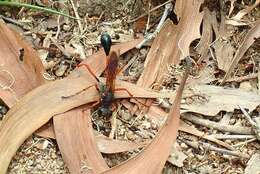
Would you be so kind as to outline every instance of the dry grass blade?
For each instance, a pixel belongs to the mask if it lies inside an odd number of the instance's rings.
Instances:
[[[245,53],[250,46],[254,43],[255,39],[256,38],[260,37],[260,21],[257,21],[254,27],[249,31],[244,39],[244,40],[241,44],[237,50],[233,59],[225,76],[224,77],[223,81],[221,83],[222,86],[226,81],[228,77],[229,78],[231,74],[237,65],[239,61]]]
[[[9,162],[16,151],[26,138],[49,120],[52,116],[63,113],[71,109],[87,103],[94,102],[98,100],[99,96],[98,92],[96,91],[95,87],[89,88],[86,91],[85,88],[94,84],[83,77],[79,77],[77,78],[66,79],[48,83],[37,88],[30,92],[26,95],[15,105],[10,110],[7,114],[1,125],[0,130],[0,173],[5,173],[8,167]],[[136,85],[118,81],[118,85],[128,89],[136,97],[158,98],[160,94],[149,90],[145,93],[145,88],[136,87]],[[125,98],[129,98],[130,96],[124,93],[119,93],[114,97],[118,98],[122,97]],[[130,90],[129,87],[133,87]]]
[[[156,174],[161,172],[165,163],[166,162],[171,151],[171,148],[174,143],[177,136],[178,129],[179,125],[180,115],[180,103],[182,94],[186,80],[188,76],[188,70],[184,76],[181,82],[180,86],[176,95],[176,98],[172,108],[171,109],[168,117],[166,122],[152,142],[138,155],[122,164],[104,172],[104,174],[110,174],[108,173],[115,174],[119,173],[130,174],[141,174],[139,173],[148,174]]]
[[[1,86],[0,95],[1,99],[10,107],[14,105],[19,98],[34,88],[43,83],[42,72],[44,71],[42,64],[35,51],[21,38],[19,34],[9,29],[4,22],[0,20],[0,81],[0,88]]]

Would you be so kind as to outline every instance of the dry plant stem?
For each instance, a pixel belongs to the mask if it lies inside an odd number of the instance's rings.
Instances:
[[[210,135],[208,136],[214,138],[219,139],[248,139],[255,138],[255,135],[230,135],[220,134],[216,134],[214,135]]]
[[[170,0],[160,5],[155,7],[149,11],[151,13],[156,10],[166,5],[167,4],[172,2],[174,0]],[[148,12],[136,18],[129,21],[128,22],[128,23],[132,23],[140,19],[141,18],[142,18],[148,15]]]
[[[238,143],[234,145],[232,145],[232,147],[236,147],[243,146],[249,143],[257,140],[256,138],[252,138],[252,139]]]
[[[58,40],[58,37],[60,33],[61,28],[60,25],[60,20],[61,16],[59,15],[57,19],[57,31],[55,35],[55,39]]]
[[[227,150],[225,149],[219,148],[207,143],[199,142],[184,141],[185,143],[194,148],[199,149],[201,147],[205,150],[211,150],[222,154],[234,156],[244,158],[249,158],[249,155],[241,153],[241,152]]]
[[[157,27],[156,28],[156,29],[153,33],[149,33],[147,34],[142,42],[135,47],[138,49],[139,49],[149,41],[156,37],[156,36],[160,31],[168,15],[172,8],[172,3],[169,3],[165,5],[165,9],[160,21]]]
[[[252,80],[258,78],[258,74],[256,72],[255,74],[251,74],[244,76],[240,77],[236,77],[232,78],[226,80],[226,82],[241,82],[249,80]]]
[[[258,93],[260,96],[260,64],[259,62],[258,67],[257,79],[258,81]]]
[[[8,17],[6,17],[2,15],[0,15],[0,19],[1,18],[5,21],[9,22],[20,27],[23,27],[23,24],[19,22],[18,21]]]
[[[215,129],[220,131],[233,133],[238,134],[252,135],[252,129],[248,127],[235,126],[229,125],[225,125],[221,124],[205,119],[203,119],[199,117],[195,116],[191,114],[183,114],[181,118],[182,118],[196,124],[201,125],[206,127]]]
[[[112,139],[114,138],[117,127],[117,114],[120,109],[120,107],[118,107],[117,111],[113,112],[111,120],[111,131],[109,135],[109,138]]]
[[[148,17],[146,25],[145,33],[147,33],[147,32],[149,28],[150,19],[151,15],[150,11],[151,5],[151,0],[149,0],[149,1],[148,5],[149,3],[148,8]]]
[[[73,10],[75,14],[78,24],[80,32],[80,34],[83,34],[83,26],[82,28],[81,20],[78,14],[77,9],[75,6],[74,2],[72,1],[74,0],[70,0],[70,2],[72,5]]]
[[[254,131],[256,135],[256,137],[259,141],[260,139],[260,125],[259,125],[253,120],[252,119],[245,109],[240,106],[239,106],[245,117],[247,121],[251,124]]]
[[[56,40],[52,37],[50,37],[50,39],[55,46],[57,46],[57,49],[58,47],[60,51],[67,57],[71,57],[71,56],[62,46],[58,44]]]

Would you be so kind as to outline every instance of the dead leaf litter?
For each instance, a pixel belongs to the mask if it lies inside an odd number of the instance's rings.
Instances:
[[[117,0],[112,2],[99,0],[97,1],[73,1],[52,3],[39,1],[35,3],[47,7],[62,8],[69,14],[82,20],[76,20],[23,8],[0,7],[0,44],[0,95],[1,99],[0,110],[0,172],[13,174],[20,173],[114,173],[165,173],[259,173],[259,128],[260,98],[259,94],[260,68],[260,0],[252,1],[244,0],[240,1],[228,0],[223,1],[203,0],[191,2],[189,0],[163,1],[156,0],[130,1]],[[111,120],[101,116],[86,103],[98,101],[99,94],[95,88],[84,89],[96,81],[86,69],[76,67],[82,61],[90,65],[91,70],[98,76],[104,76],[103,72],[106,67],[105,55],[100,45],[100,34],[105,31],[112,37],[113,45],[111,50],[120,50],[120,66],[123,70],[118,74],[116,86],[126,88],[136,97],[141,97],[146,99],[118,100]],[[187,56],[193,64],[181,98],[181,93],[185,80],[181,81],[187,67]],[[118,92],[117,97],[132,98],[125,93]],[[48,121],[49,128],[44,127],[34,132]]]

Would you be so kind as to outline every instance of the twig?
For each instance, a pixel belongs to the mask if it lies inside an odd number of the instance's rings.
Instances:
[[[229,125],[225,125],[218,123],[205,119],[200,118],[196,116],[189,114],[184,114],[180,117],[182,118],[196,124],[198,124],[206,127],[215,129],[220,131],[233,133],[238,134],[252,135],[252,129],[249,127],[235,126]]]
[[[198,149],[203,148],[205,150],[210,150],[223,154],[230,155],[243,158],[249,158],[249,155],[241,153],[242,152],[228,150],[216,147],[210,144],[202,142],[194,142],[193,140],[193,142],[185,140],[184,141],[185,143],[194,148]]]
[[[250,74],[245,76],[232,78],[226,80],[228,81],[225,82],[241,82],[254,79],[258,78],[258,74],[256,73],[254,74]]]
[[[252,138],[252,139],[238,143],[234,145],[231,146],[234,147],[244,146],[244,145],[254,141],[258,139],[254,138]]]
[[[245,117],[247,121],[251,124],[254,131],[256,135],[256,137],[259,141],[260,139],[260,125],[259,125],[253,120],[245,109],[238,105]]]
[[[156,26],[156,30],[152,33],[149,33],[145,35],[144,40],[135,47],[138,49],[139,49],[146,43],[156,37],[157,33],[158,34],[162,27],[169,13],[172,8],[172,4],[171,3],[168,3],[165,5],[165,9],[160,21],[157,27]]]
[[[208,136],[216,139],[248,139],[255,138],[255,135],[232,135],[218,134],[213,134],[215,135],[210,135]]]
[[[150,11],[151,5],[151,0],[149,0],[148,12],[148,16],[147,20],[145,33],[147,33],[149,26],[151,13]]]
[[[260,64],[259,62],[258,67],[257,79],[258,81],[258,94],[260,94]]]
[[[58,44],[54,38],[50,37],[50,39],[52,42],[63,54],[64,55],[67,57],[71,57],[71,56],[62,46]]]
[[[118,112],[121,108],[121,104],[116,111],[117,112],[113,112],[111,120],[111,131],[109,135],[110,140],[111,139],[114,139],[116,130],[117,128],[117,116]]]
[[[70,0],[70,2],[72,5],[73,10],[77,20],[80,32],[80,34],[83,34],[83,29],[80,18],[78,14],[77,10],[74,4],[73,0]]]
[[[61,18],[60,14],[57,19],[57,31],[55,35],[55,39],[58,40],[58,38],[60,31],[61,27],[60,29],[60,16]]]
[[[160,8],[169,3],[173,2],[173,0],[170,0],[162,4],[157,6],[150,10],[150,14],[151,13],[156,10]],[[148,12],[146,12],[146,13],[138,17],[127,22],[128,23],[132,23],[140,19],[141,18],[142,18],[148,15]]]
[[[23,24],[19,22],[18,21],[11,18],[6,17],[2,15],[0,15],[0,19],[1,18],[6,21],[10,23],[14,24],[20,27],[23,27]]]

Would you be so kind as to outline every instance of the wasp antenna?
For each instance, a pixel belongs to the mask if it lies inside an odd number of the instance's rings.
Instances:
[[[105,33],[102,33],[101,38],[101,44],[104,49],[106,56],[108,56],[109,55],[112,43],[112,41],[110,36],[107,32],[103,32]]]

